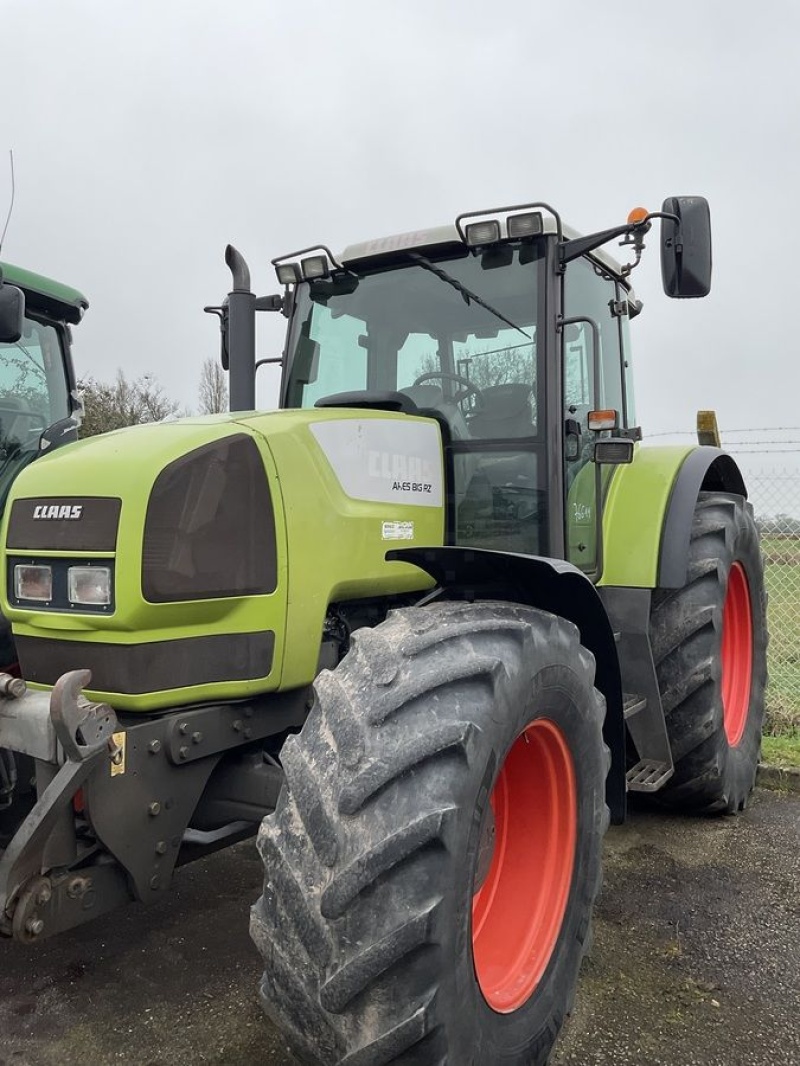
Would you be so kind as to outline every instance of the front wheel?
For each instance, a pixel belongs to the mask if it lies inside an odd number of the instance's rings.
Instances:
[[[544,1064],[570,1007],[599,884],[602,836],[609,820],[603,794],[609,756],[602,742],[603,700],[593,687],[594,663],[570,622],[517,605],[444,603],[394,612],[381,626],[354,634],[353,648],[337,670],[318,677],[316,703],[301,733],[287,741],[282,754],[287,780],[276,810],[262,825],[258,842],[265,866],[264,892],[252,912],[251,931],[266,963],[261,992],[265,1012],[283,1029],[302,1062],[362,1066],[395,1063],[465,1066]]]

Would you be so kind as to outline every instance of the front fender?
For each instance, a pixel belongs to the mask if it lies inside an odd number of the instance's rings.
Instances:
[[[580,631],[582,644],[594,655],[596,666],[595,684],[607,701],[603,737],[611,752],[612,762],[607,781],[607,800],[615,825],[624,820],[626,807],[625,756],[625,731],[620,671],[614,634],[604,606],[594,586],[584,574],[570,563],[560,560],[487,550],[448,546],[444,547],[397,549],[387,552],[386,559],[412,563],[432,576],[446,596],[468,599],[495,599],[529,605],[560,616],[574,623]]]

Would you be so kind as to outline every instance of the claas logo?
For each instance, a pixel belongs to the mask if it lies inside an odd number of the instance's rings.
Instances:
[[[44,520],[61,519],[76,520],[81,518],[83,509],[82,505],[35,505],[33,512],[33,519],[37,520],[46,519]]]

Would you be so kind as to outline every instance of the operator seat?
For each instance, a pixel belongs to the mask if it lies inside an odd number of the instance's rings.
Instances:
[[[532,386],[524,383],[505,383],[481,389],[481,399],[472,411],[469,421],[469,432],[472,437],[481,439],[519,437],[528,437],[534,434],[532,399]]]
[[[406,387],[401,390],[401,394],[407,396],[416,405],[421,415],[430,412],[435,412],[443,417],[450,428],[450,433],[453,440],[460,440],[469,439],[471,435],[468,425],[459,405],[451,400],[445,399],[443,391],[439,386],[425,383]]]

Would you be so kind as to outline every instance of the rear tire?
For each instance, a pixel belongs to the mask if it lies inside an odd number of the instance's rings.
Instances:
[[[252,910],[251,933],[264,959],[262,1005],[304,1063],[362,1066],[399,1063],[421,1066],[544,1066],[571,1003],[599,886],[602,837],[609,820],[603,788],[610,758],[602,740],[604,702],[593,686],[594,664],[571,622],[525,607],[496,603],[444,603],[394,612],[381,626],[354,634],[353,648],[335,672],[317,678],[317,700],[301,733],[286,740],[282,755],[287,779],[275,812],[262,823],[258,845],[265,864],[264,892]]]
[[[650,635],[675,768],[674,776],[655,799],[661,805],[686,811],[735,813],[743,808],[754,785],[760,752],[766,678],[766,596],[758,534],[751,508],[742,497],[723,493],[701,493],[697,502],[691,534],[687,583],[681,590],[656,590],[652,601]]]

